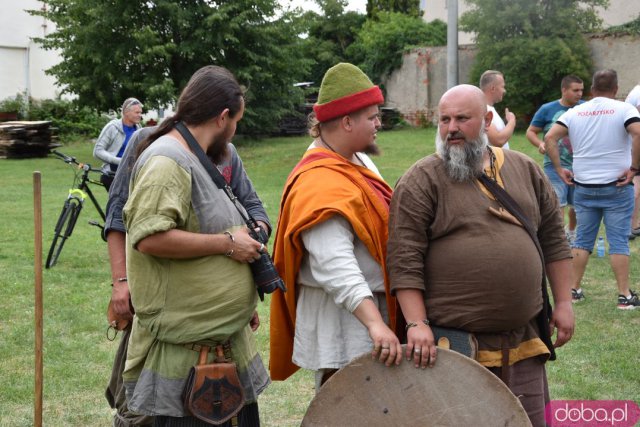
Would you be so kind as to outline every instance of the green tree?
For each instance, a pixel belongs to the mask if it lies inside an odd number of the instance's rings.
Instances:
[[[349,47],[348,52],[353,61],[357,64],[375,81],[381,81],[393,71],[402,65],[402,55],[407,49],[417,46],[438,46],[446,44],[446,25],[441,21],[437,20],[427,24],[420,18],[410,16],[396,12],[379,12],[374,19],[367,20],[354,43]]]
[[[321,9],[321,13],[308,12],[304,15],[303,20],[307,35],[303,48],[304,56],[314,62],[307,79],[314,82],[318,87],[327,69],[340,62],[349,62],[350,58],[347,53],[347,49],[355,40],[357,33],[365,22],[366,15],[351,11],[345,11],[347,0],[316,0]]]
[[[380,12],[397,12],[416,17],[421,17],[420,4],[420,0],[368,0],[366,9],[368,17],[375,17]]]
[[[79,104],[103,110],[116,107],[128,96],[137,96],[148,106],[158,106],[173,102],[194,71],[205,65],[214,64],[228,67],[247,88],[247,110],[239,131],[255,134],[274,130],[279,118],[300,101],[291,85],[307,73],[308,63],[300,54],[299,19],[287,12],[278,17],[276,0],[131,0],[46,0],[47,10],[32,13],[45,16],[55,24],[56,30],[38,41],[46,48],[60,50],[63,60],[48,71],[66,91],[77,95]]]
[[[518,115],[528,117],[542,104],[559,97],[560,80],[567,74],[576,74],[588,82],[592,69],[591,55],[583,33],[599,30],[601,22],[594,8],[608,5],[608,0],[466,0],[472,8],[461,17],[461,26],[463,30],[476,33],[478,52],[471,74],[472,82],[477,82],[482,72],[487,69],[497,69],[505,74],[507,90],[504,100],[505,104]]]

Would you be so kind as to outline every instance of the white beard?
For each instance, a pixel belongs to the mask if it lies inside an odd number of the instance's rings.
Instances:
[[[442,158],[445,163],[445,169],[449,177],[456,182],[468,182],[479,178],[483,172],[483,167],[484,155],[488,145],[488,138],[484,129],[484,120],[483,126],[477,139],[471,140],[465,139],[465,143],[461,145],[452,145],[448,143],[449,137],[447,135],[447,141],[443,141],[438,131],[436,134],[436,152]]]

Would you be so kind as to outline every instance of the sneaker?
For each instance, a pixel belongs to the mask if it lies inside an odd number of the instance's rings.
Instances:
[[[628,235],[628,239],[629,241],[633,240],[637,237],[636,234],[634,234],[633,232]]]
[[[637,294],[630,290],[631,297],[627,297],[623,295],[618,295],[618,302],[617,309],[630,310],[635,309],[640,306],[640,300]]]
[[[585,296],[583,291],[581,290],[583,289],[577,289],[577,290],[572,288],[571,290],[572,296],[572,303],[580,302],[581,301],[585,300]]]

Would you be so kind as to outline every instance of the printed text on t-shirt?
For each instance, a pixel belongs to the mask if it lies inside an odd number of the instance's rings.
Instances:
[[[584,111],[581,111],[576,114],[579,116],[592,116],[607,115],[611,115],[615,113],[616,112],[612,109],[607,110]]]

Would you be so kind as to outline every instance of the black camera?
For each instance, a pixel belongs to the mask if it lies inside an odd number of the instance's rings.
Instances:
[[[264,301],[264,293],[271,294],[277,289],[280,289],[286,293],[286,288],[275,267],[269,254],[265,252],[261,252],[260,258],[249,265],[251,269],[255,285],[261,301]],[[251,237],[255,240],[265,245],[268,241],[269,237],[265,230],[262,229],[253,218],[249,218],[246,222]]]

